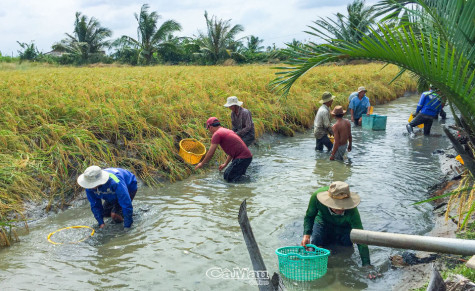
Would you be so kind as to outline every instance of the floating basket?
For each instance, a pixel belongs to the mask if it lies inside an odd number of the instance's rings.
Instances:
[[[204,145],[200,142],[194,139],[184,139],[180,141],[179,145],[180,147],[179,154],[184,160],[186,162],[193,165],[199,163],[202,158],[206,153],[206,149]]]
[[[283,247],[276,250],[279,262],[279,270],[282,275],[290,279],[298,281],[311,281],[320,278],[326,274],[327,268],[328,258],[330,254],[329,250],[317,247],[311,244],[307,244],[307,248],[310,247],[316,251],[307,251],[303,246],[297,246]]]
[[[328,133],[328,137],[331,142],[334,143],[334,136],[329,134]]]

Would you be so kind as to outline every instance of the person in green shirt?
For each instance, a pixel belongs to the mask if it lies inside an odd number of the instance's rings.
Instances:
[[[301,245],[305,247],[309,243],[322,247],[331,244],[336,244],[346,246],[352,246],[353,244],[350,239],[350,233],[353,228],[358,229],[363,229],[357,206],[360,202],[360,196],[354,192],[350,192],[348,183],[339,181],[335,181],[330,186],[322,187],[312,194],[304,220],[304,234]],[[357,245],[363,266],[371,266],[368,245],[359,244]]]

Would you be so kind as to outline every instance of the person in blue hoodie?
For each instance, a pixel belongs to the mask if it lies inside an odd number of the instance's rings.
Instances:
[[[436,119],[442,108],[441,97],[436,93],[436,89],[431,83],[430,90],[422,93],[414,115],[415,117],[411,122],[406,125],[407,130],[411,135],[413,132],[413,127],[424,124],[424,135],[429,136],[432,125],[434,119]]]
[[[78,177],[77,181],[80,186],[85,188],[86,194],[91,206],[91,210],[101,229],[105,226],[104,217],[111,217],[115,222],[119,223],[124,222],[124,228],[130,228],[133,222],[133,208],[132,203],[137,191],[137,180],[134,174],[127,170],[119,168],[110,168],[102,169],[97,166],[90,166]]]

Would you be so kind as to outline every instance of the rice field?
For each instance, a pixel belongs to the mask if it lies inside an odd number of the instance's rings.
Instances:
[[[383,103],[403,95],[406,90],[414,91],[416,85],[409,75],[404,75],[392,84],[388,84],[398,72],[397,67],[378,64],[327,66],[314,69],[295,84],[286,100],[268,88],[268,84],[275,76],[276,71],[270,66],[259,65],[241,66],[223,66],[87,67],[80,68],[60,67],[0,67],[0,105],[2,109],[0,120],[0,221],[6,220],[6,214],[12,211],[21,213],[24,201],[48,200],[48,208],[66,206],[74,195],[82,191],[76,183],[76,177],[87,167],[94,164],[104,167],[114,166],[130,169],[148,184],[159,184],[165,181],[174,181],[185,178],[194,172],[193,167],[184,163],[178,155],[178,143],[182,138],[193,137],[209,146],[210,137],[203,125],[208,117],[217,116],[227,128],[231,125],[230,110],[223,106],[228,96],[234,95],[244,102],[244,107],[251,110],[255,124],[257,136],[270,132],[288,135],[312,127],[315,113],[318,108],[321,94],[325,91],[331,91],[337,98],[333,105],[343,105],[346,109],[348,95],[360,86],[365,86],[368,91],[367,95],[373,103]],[[225,159],[222,153],[214,159]]]

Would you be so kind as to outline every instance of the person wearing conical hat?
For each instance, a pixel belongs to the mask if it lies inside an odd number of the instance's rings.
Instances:
[[[137,180],[134,174],[127,170],[119,168],[110,168],[102,169],[97,166],[90,166],[77,179],[77,183],[85,189],[86,194],[91,206],[91,210],[101,229],[105,226],[104,217],[111,217],[114,222],[119,223],[124,222],[124,228],[130,228],[133,222],[133,209],[132,202],[137,192]]]
[[[334,181],[330,186],[322,187],[312,194],[304,220],[304,235],[301,244],[303,247],[310,243],[320,247],[324,247],[333,244],[351,247],[353,244],[350,239],[350,233],[352,229],[363,229],[362,223],[360,217],[357,207],[360,202],[360,196],[354,192],[350,192],[349,186],[346,182]],[[359,244],[357,245],[363,266],[370,265],[370,259],[368,245]]]
[[[350,152],[352,148],[352,144],[351,123],[343,117],[346,112],[342,106],[335,106],[331,114],[335,117],[336,121],[332,128],[334,136],[334,145],[331,153],[330,160],[339,160],[343,161],[344,156],[347,150]]]
[[[319,151],[323,151],[323,147],[325,146],[329,152],[333,147],[333,143],[329,140],[328,134],[333,135],[332,129],[330,112],[330,108],[335,98],[330,92],[324,92],[319,102],[322,104],[319,108],[315,117],[314,124],[314,135],[316,139],[316,145],[315,150]]]
[[[242,107],[243,102],[238,100],[237,96],[231,96],[227,98],[227,103],[223,106],[230,108],[231,112],[232,129],[244,142],[248,148],[255,140],[255,131],[254,124],[252,118],[251,112],[249,110]]]

